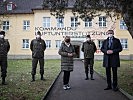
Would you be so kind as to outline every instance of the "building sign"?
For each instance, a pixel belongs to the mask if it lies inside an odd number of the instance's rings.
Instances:
[[[43,34],[41,35],[50,36],[69,36],[73,38],[85,38],[86,35],[91,35],[92,38],[103,38],[107,36],[107,33],[104,31],[97,30],[99,31],[95,30],[90,30],[88,29],[87,31],[81,30],[75,29],[77,28],[67,27],[62,28],[52,27],[48,28],[40,27],[35,27],[35,35],[37,31],[39,31]]]

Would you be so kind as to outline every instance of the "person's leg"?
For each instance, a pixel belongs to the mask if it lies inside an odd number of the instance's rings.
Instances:
[[[32,60],[32,73],[31,71],[32,77],[32,82],[35,81],[36,68],[37,68],[38,59],[34,58]]]
[[[63,89],[66,90],[67,88],[67,71],[64,71],[63,80]]]
[[[111,78],[111,67],[106,67],[106,72],[107,84],[108,84],[107,88],[103,89],[105,90],[108,90],[112,88],[111,83],[112,85]]]
[[[69,89],[70,89],[69,83],[70,75],[70,71],[64,71],[63,82],[64,86],[63,87],[64,90]]]
[[[117,83],[117,67],[112,67],[113,77],[113,90],[116,91],[118,90]]]
[[[88,74],[89,69],[88,66],[89,63],[87,62],[89,62],[87,58],[85,58],[84,61],[85,73],[86,77],[85,80],[88,80],[89,79]]]
[[[94,58],[90,59],[90,70],[91,80],[94,80],[93,75],[94,71],[93,68],[94,59],[92,59]]]
[[[66,77],[66,84],[69,84],[70,75],[70,71],[67,71],[66,74],[67,74]]]
[[[44,80],[44,75],[43,77],[44,73],[44,59],[39,59],[40,69],[41,80]]]
[[[6,85],[5,80],[5,79],[7,75],[7,58],[4,58],[1,63],[1,73],[2,81],[2,85]]]

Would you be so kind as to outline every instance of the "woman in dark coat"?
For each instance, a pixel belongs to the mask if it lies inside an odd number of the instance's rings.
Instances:
[[[68,36],[67,35],[62,43],[58,53],[59,53],[60,56],[61,54],[61,70],[64,72],[63,81],[64,86],[63,87],[64,90],[70,89],[69,83],[70,73],[72,70],[73,72],[73,58],[75,54],[75,52],[74,48],[70,42],[70,37]]]
[[[107,88],[103,89],[106,90],[112,89],[112,85],[114,86],[113,87],[113,90],[116,91],[118,90],[117,83],[117,67],[120,67],[120,63],[119,52],[123,51],[122,50],[122,47],[120,42],[119,39],[116,38],[112,35],[114,35],[114,31],[112,30],[108,30],[108,33],[109,37],[105,40],[104,41],[102,45],[101,50],[104,54],[103,61],[103,67],[107,68],[106,69],[107,84],[108,84]],[[111,69],[112,67],[113,75],[113,84],[111,80]]]

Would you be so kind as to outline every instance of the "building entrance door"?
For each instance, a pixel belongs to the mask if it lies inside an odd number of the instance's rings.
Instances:
[[[73,45],[75,50],[76,56],[75,58],[79,58],[80,56],[80,46],[78,45]]]

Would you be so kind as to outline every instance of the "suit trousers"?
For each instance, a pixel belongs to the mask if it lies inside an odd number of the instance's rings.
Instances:
[[[1,71],[1,77],[5,78],[7,75],[7,57],[0,57],[0,61]]]
[[[106,74],[108,87],[112,87],[113,85],[113,88],[117,88],[117,67],[106,67]],[[111,74],[111,69],[112,68],[113,79],[113,83],[112,85]]]
[[[63,82],[64,85],[67,85],[69,83],[70,75],[70,71],[64,71]]]
[[[39,62],[40,68],[40,74],[43,75],[44,73],[44,58],[39,58],[41,59],[35,58],[33,58],[32,61],[32,73],[30,74],[35,75],[36,74],[36,70],[38,62]]]

